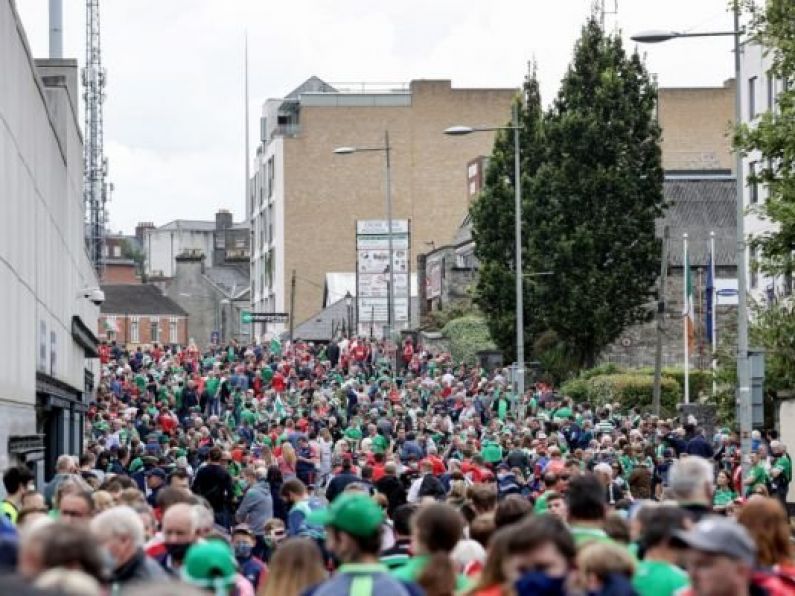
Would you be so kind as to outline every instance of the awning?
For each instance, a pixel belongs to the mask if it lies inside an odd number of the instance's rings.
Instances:
[[[72,336],[76,343],[81,346],[84,350],[86,357],[97,358],[99,355],[98,351],[99,343],[98,339],[91,330],[82,320],[77,314],[72,317],[71,331]]]

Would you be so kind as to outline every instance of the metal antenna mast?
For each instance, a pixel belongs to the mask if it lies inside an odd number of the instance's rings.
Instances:
[[[108,163],[104,155],[103,142],[103,114],[102,107],[105,97],[106,74],[101,65],[99,0],[86,0],[86,62],[82,74],[82,84],[84,88],[85,115],[84,140],[84,201],[86,213],[86,232],[89,254],[99,279],[103,279],[104,263],[105,228],[107,219],[106,206],[108,191],[106,179],[108,171]]]

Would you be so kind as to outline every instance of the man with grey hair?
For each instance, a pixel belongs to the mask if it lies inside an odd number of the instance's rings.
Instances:
[[[772,459],[770,471],[771,485],[773,494],[771,496],[777,497],[786,509],[787,497],[790,483],[792,479],[792,461],[788,453],[785,445],[779,440],[773,440],[770,444],[770,448]]]
[[[78,467],[74,457],[65,454],[58,457],[56,464],[56,473],[52,479],[44,487],[43,494],[48,505],[52,506],[54,497],[59,486],[62,482],[72,475],[77,473]]]
[[[235,514],[237,524],[243,523],[247,524],[255,534],[256,542],[255,555],[264,551],[264,524],[274,516],[273,507],[273,498],[270,486],[267,480],[267,467],[262,466],[255,468],[255,482],[245,493]]]
[[[144,554],[145,531],[141,518],[132,508],[125,506],[117,506],[104,511],[95,517],[91,522],[90,529],[112,562],[111,581],[114,590],[121,586],[137,582],[163,580],[168,576],[157,562]]]
[[[158,562],[167,572],[175,575],[182,564],[189,547],[199,539],[199,531],[200,522],[196,505],[185,503],[177,503],[167,509],[162,519],[162,533],[167,553],[158,558]]]
[[[674,461],[669,473],[669,485],[672,497],[678,502],[679,506],[687,512],[693,521],[697,521],[712,512],[712,500],[714,489],[714,469],[711,462],[698,456],[691,456]]]

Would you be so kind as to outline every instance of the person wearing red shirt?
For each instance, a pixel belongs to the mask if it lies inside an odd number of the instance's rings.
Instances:
[[[280,366],[278,367],[271,380],[271,386],[278,394],[284,393],[286,386],[285,382],[285,378],[282,372],[282,367]]]
[[[432,465],[432,472],[434,476],[440,476],[446,472],[446,467],[443,461],[437,454],[435,448],[430,448],[428,452],[428,457],[424,460],[427,461]]]

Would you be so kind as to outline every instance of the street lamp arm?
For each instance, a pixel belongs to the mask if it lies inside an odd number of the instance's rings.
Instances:
[[[490,132],[504,130],[517,130],[521,127],[509,126],[479,127],[472,127],[459,125],[449,127],[443,131],[443,133],[452,136],[462,136],[476,132]]]
[[[384,152],[389,150],[389,148],[382,146],[372,146],[352,147],[342,146],[344,147],[339,147],[334,150],[334,153],[340,155],[345,155],[354,153],[367,152]]]
[[[733,36],[744,33],[743,30],[708,32],[696,32],[688,33],[660,30],[652,30],[639,33],[635,35],[631,36],[631,40],[641,43],[659,43],[678,38],[722,37],[729,36]]]

